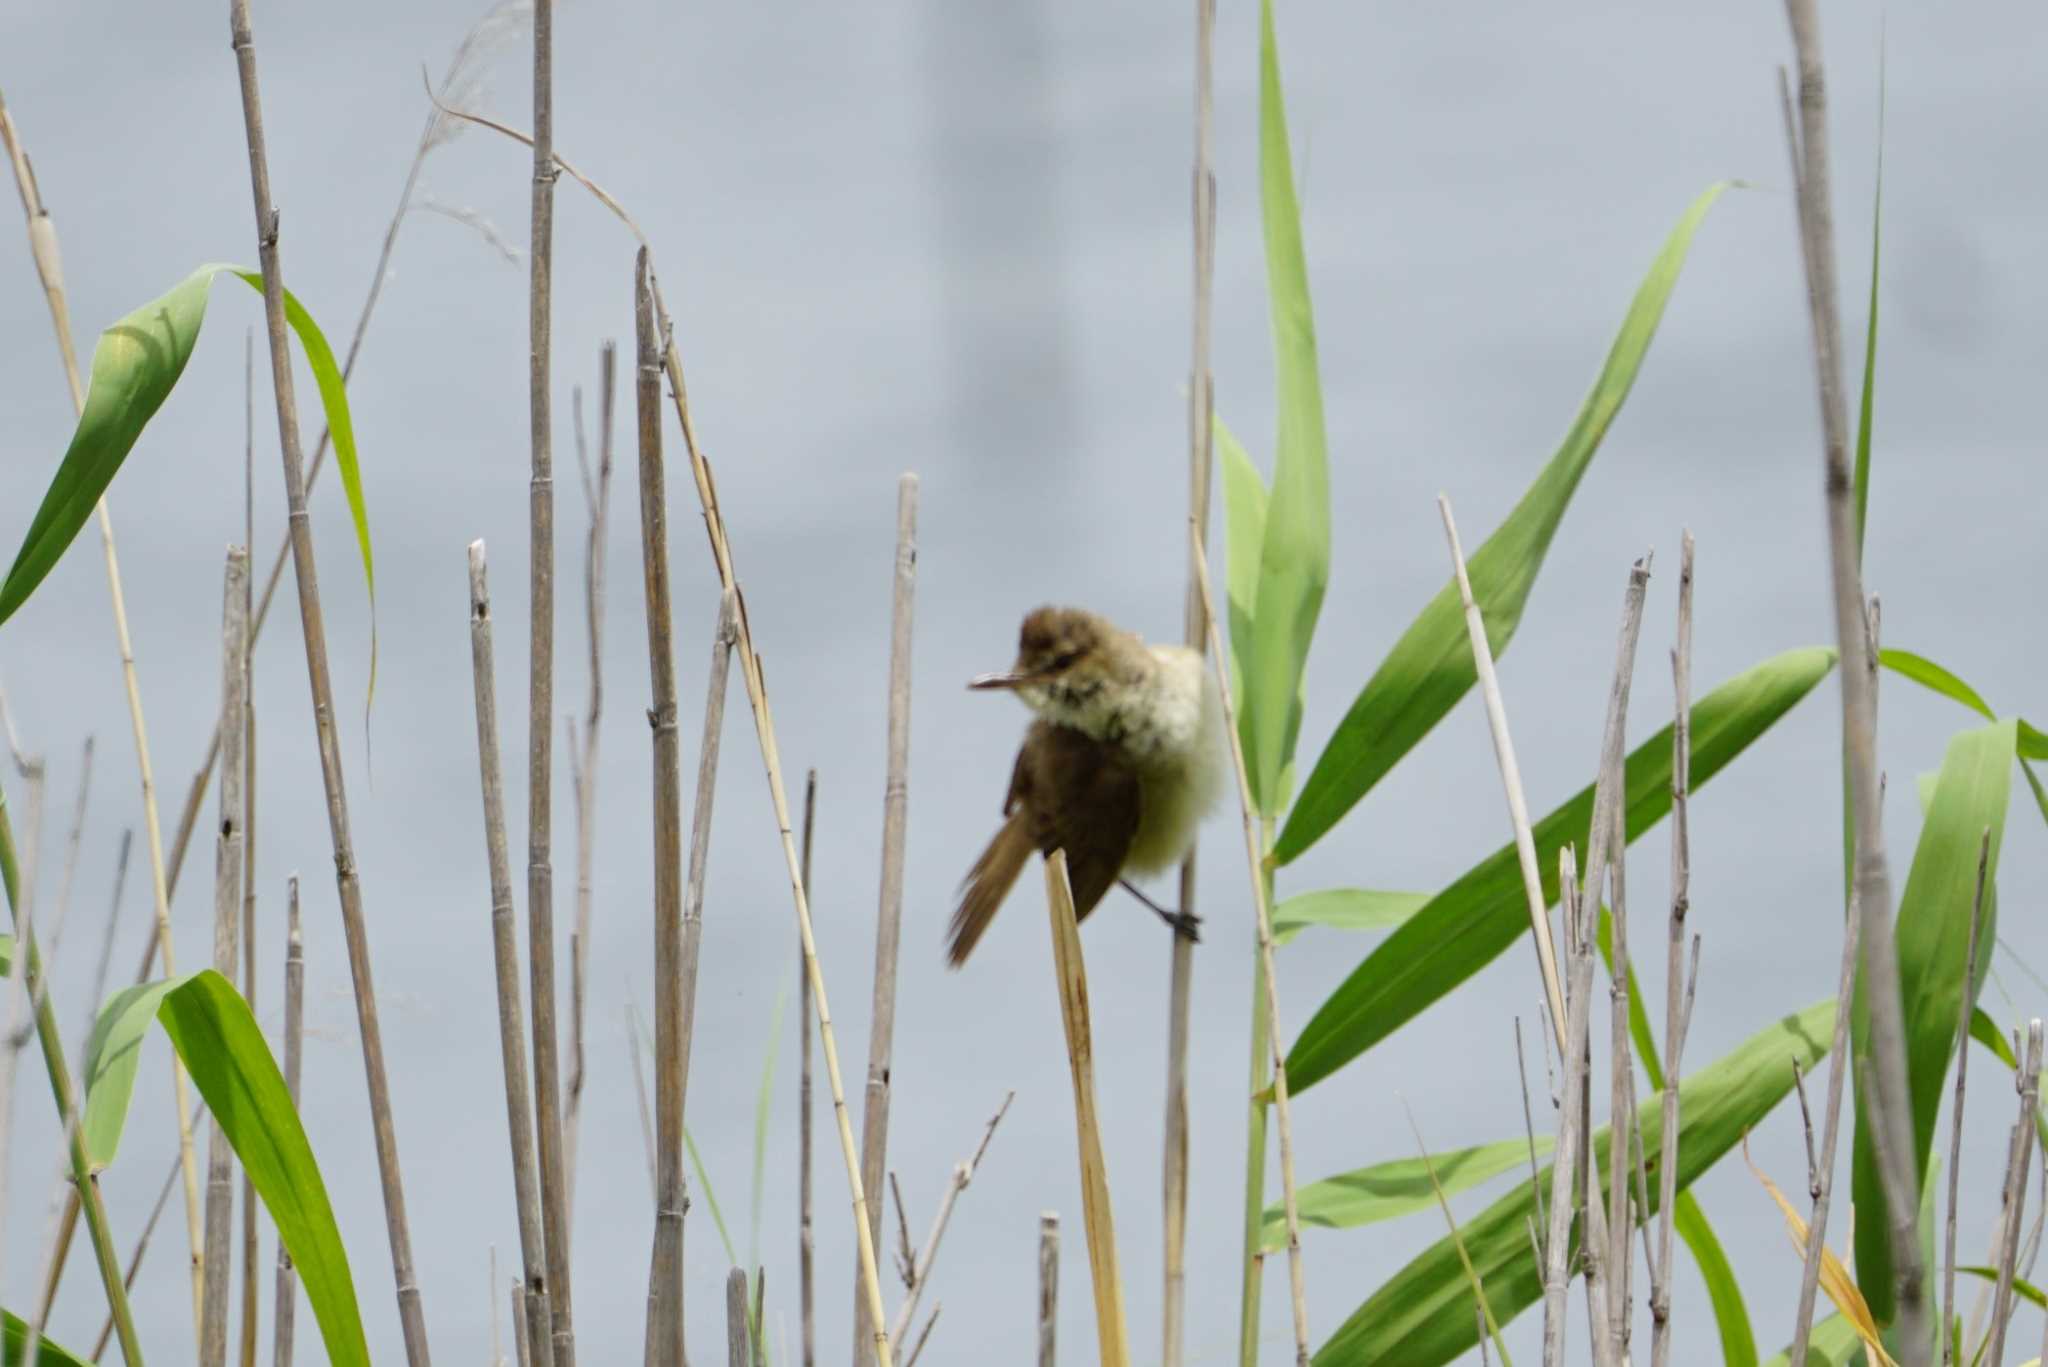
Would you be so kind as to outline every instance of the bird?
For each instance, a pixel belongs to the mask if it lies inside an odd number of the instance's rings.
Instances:
[[[1190,913],[1167,911],[1140,892],[1128,879],[1160,872],[1183,859],[1223,783],[1223,710],[1214,678],[1200,652],[1180,645],[1150,645],[1090,610],[1045,605],[1023,618],[1015,662],[1008,671],[974,677],[969,689],[1010,691],[1035,714],[1016,757],[1003,809],[1004,822],[963,880],[946,938],[949,963],[956,970],[964,964],[1032,855],[1064,849],[1077,919],[1087,917],[1113,884],[1120,884],[1183,936],[1198,940],[1198,920]]]

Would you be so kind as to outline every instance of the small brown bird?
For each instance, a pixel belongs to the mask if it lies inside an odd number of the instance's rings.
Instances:
[[[1065,851],[1077,918],[1085,918],[1113,884],[1118,882],[1181,934],[1196,939],[1196,918],[1160,908],[1127,881],[1128,876],[1156,873],[1179,862],[1193,842],[1198,824],[1216,797],[1222,777],[1222,717],[1216,686],[1201,654],[1184,646],[1151,646],[1094,614],[1075,608],[1041,607],[1023,620],[1017,660],[1009,672],[975,677],[969,688],[1011,690],[1036,714],[1018,754],[1004,805],[1005,822],[967,875],[947,934],[950,965],[963,965],[1034,852]]]

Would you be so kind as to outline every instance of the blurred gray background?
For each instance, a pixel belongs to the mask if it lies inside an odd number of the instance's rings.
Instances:
[[[1014,1087],[1018,1100],[962,1199],[927,1304],[944,1303],[927,1362],[1023,1361],[1031,1332],[1037,1213],[1065,1217],[1061,1334],[1069,1361],[1093,1348],[1073,1130],[1046,936],[1035,896],[1021,893],[965,973],[938,952],[950,893],[992,827],[1024,716],[962,681],[1009,661],[1018,616],[1043,600],[1087,603],[1155,639],[1179,634],[1185,508],[1192,6],[564,3],[557,19],[557,148],[615,193],[645,225],[663,265],[795,787],[820,774],[815,913],[849,1087],[863,1075],[884,759],[884,706],[896,475],[922,476],[909,841],[891,1152],[918,1231],[987,1117]],[[1651,255],[1689,200],[1734,175],[1757,187],[1725,197],[1700,237],[1628,407],[1586,480],[1501,667],[1532,808],[1544,811],[1589,778],[1628,562],[1657,548],[1631,739],[1668,714],[1677,540],[1699,538],[1696,687],[1831,633],[1823,559],[1817,417],[1772,68],[1790,54],[1777,5],[1468,12],[1288,3],[1279,14],[1328,409],[1334,556],[1302,732],[1304,764],[1448,567],[1433,497],[1453,496],[1469,546],[1518,498],[1571,419]],[[363,771],[369,611],[331,476],[314,499],[336,687],[416,1251],[433,1342],[446,1361],[485,1361],[504,1287],[486,1284],[494,1244],[502,1275],[518,1263],[487,941],[462,548],[488,538],[514,848],[525,838],[526,276],[469,227],[416,212],[408,220],[351,390],[380,571],[374,787]],[[1902,7],[1890,16],[1884,314],[1867,572],[1889,643],[1962,673],[2000,709],[2045,715],[2039,419],[2047,275],[2038,6]],[[242,123],[223,7],[13,6],[0,16],[0,86],[25,138],[62,239],[82,350],[99,329],[209,260],[254,260]],[[350,333],[437,76],[478,14],[475,0],[259,8],[255,19],[287,280],[340,346]],[[638,1357],[651,1217],[622,1004],[646,1005],[649,966],[649,755],[633,453],[622,449],[613,503],[590,1067],[577,1191],[576,1325],[588,1362]],[[1694,805],[1694,925],[1706,938],[1690,1061],[1700,1067],[1784,1012],[1828,995],[1836,968],[1840,898],[1837,703],[1831,680]],[[168,834],[216,708],[219,553],[242,529],[243,335],[258,305],[231,282],[180,385],[112,492]],[[306,1110],[381,1360],[398,1336],[290,581],[258,653],[262,1009],[274,1028],[285,884],[304,871],[309,962]],[[749,718],[736,687],[710,866],[690,1118],[744,1256],[753,1101],[777,1004],[796,963],[789,900]],[[98,736],[96,784],[58,990],[67,1031],[77,1031],[120,829],[139,820],[131,743],[91,530],[0,638],[0,668],[20,727],[50,758],[59,833],[76,779],[76,747]],[[1405,1103],[1436,1149],[1520,1134],[1511,1023],[1539,993],[1519,944],[1459,993],[1299,1101],[1303,1181],[1414,1150]],[[1234,814],[1208,827],[1196,961],[1190,1363],[1222,1363],[1234,1352],[1250,954]],[[1140,1359],[1156,1354],[1166,941],[1127,898],[1087,927],[1108,1158]],[[1283,892],[1347,885],[1436,889],[1501,845],[1509,832],[1476,697],[1280,882]],[[1256,196],[1256,7],[1223,5],[1218,36],[1218,406],[1264,462],[1271,456],[1271,370]],[[631,347],[631,238],[565,178],[555,236],[560,708],[581,710],[586,674],[570,391],[592,386],[606,337]],[[43,491],[72,427],[40,293],[11,206],[0,217],[0,504],[10,547]],[[1845,4],[1827,18],[1847,330],[1861,335],[1878,93],[1878,21]],[[1739,1270],[1766,1354],[1790,1329],[1797,1267],[1780,1218],[1732,1157],[1699,1190]],[[2048,838],[2023,789],[2005,843],[2004,952],[1986,1002],[2003,1020],[2041,1010]],[[772,1346],[796,1348],[794,1009],[782,1030],[761,1212]],[[1437,1215],[1305,1239],[1316,1342],[1443,1228]],[[51,1123],[32,1055],[14,1109],[4,1300],[26,1309],[56,1168]],[[435,151],[421,188],[525,245],[530,154],[487,131]],[[1915,841],[1914,775],[1971,719],[1952,704],[1886,678],[1881,757],[1892,778],[1888,828],[1899,880]],[[715,579],[686,480],[671,484],[685,764],[694,766]],[[151,1044],[123,1160],[104,1179],[124,1242],[138,1229],[172,1152],[165,1045]],[[852,1243],[821,1069],[815,1157],[824,1360],[840,1360],[852,1285]],[[1962,1248],[1983,1248],[2009,1118],[1998,1070],[1985,1070],[1966,1159]],[[139,1313],[169,1362],[190,1332],[177,1200],[141,1280]],[[1371,943],[1304,936],[1279,964],[1290,1035]],[[725,1257],[701,1199],[687,1223],[692,1347],[716,1356]],[[257,559],[266,568],[283,526],[271,402],[257,424]],[[1755,1136],[1755,1156],[1789,1191],[1801,1176],[1797,1113],[1781,1108]],[[1655,943],[1667,846],[1661,829],[1637,845],[1638,941]],[[209,913],[198,847],[176,906],[181,962],[203,961]],[[492,66],[483,107],[530,123],[523,39]],[[98,1294],[81,1255],[52,1325],[89,1346]],[[1681,1258],[1681,1357],[1713,1355],[1709,1312]],[[148,918],[140,843],[114,963],[131,966]],[[572,905],[573,821],[558,753],[558,915]],[[1287,1351],[1284,1269],[1269,1268],[1266,1337]]]

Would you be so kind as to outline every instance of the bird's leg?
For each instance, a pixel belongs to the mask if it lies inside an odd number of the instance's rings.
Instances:
[[[1119,885],[1164,921],[1176,934],[1196,943],[1200,941],[1199,927],[1201,919],[1193,913],[1169,911],[1156,903],[1126,879],[1119,879]]]

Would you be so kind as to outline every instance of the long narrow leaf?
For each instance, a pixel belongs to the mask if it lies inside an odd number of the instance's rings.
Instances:
[[[1957,1047],[1956,1022],[1966,992],[1972,1003],[1988,968],[1988,955],[1981,955],[1977,983],[1964,983],[1977,867],[1983,831],[1991,831],[1984,922],[1978,933],[1980,945],[1995,944],[1996,898],[1992,894],[2011,784],[2016,725],[2009,720],[1957,734],[1950,742],[1900,900],[1896,933],[1909,1085],[1915,1130],[1915,1171],[1924,1178],[1948,1065]],[[1885,1202],[1862,1106],[1857,1107],[1851,1189],[1856,1212],[1856,1278],[1880,1324],[1891,1322],[1895,1307]],[[1868,1048],[1869,1014],[1860,979],[1851,1022],[1859,1058]]]
[[[1430,901],[1430,894],[1420,893],[1343,888],[1301,894],[1285,899],[1272,910],[1272,927],[1275,944],[1285,944],[1310,926],[1355,931],[1389,929],[1402,924]]]
[[[1447,888],[1387,937],[1318,1009],[1289,1052],[1286,1065],[1290,1090],[1297,1095],[1368,1049],[1466,980],[1528,932],[1528,915],[1515,847],[1508,843]],[[1693,716],[1692,784],[1696,792],[1806,695],[1834,665],[1834,652],[1818,647],[1790,651],[1735,677],[1697,702]],[[1626,762],[1626,832],[1631,841],[1660,820],[1670,808],[1672,748],[1668,726],[1630,753]],[[1569,840],[1583,847],[1591,816],[1591,785],[1537,823],[1533,832],[1547,900],[1556,900],[1557,851]]]
[[[189,976],[142,983],[113,994],[96,1017],[87,1048],[85,1070],[86,1101],[82,1124],[86,1148],[96,1172],[110,1166],[116,1157],[132,1097],[142,1043],[147,1038],[165,994],[189,981]]]
[[[25,1359],[30,1326],[13,1312],[0,1311],[0,1343],[4,1343],[4,1367],[14,1367]],[[93,1367],[87,1359],[51,1342],[47,1337],[39,1337],[37,1344],[36,1363],[41,1367]]]
[[[1449,582],[1420,612],[1365,685],[1317,759],[1275,845],[1274,856],[1281,865],[1295,859],[1323,836],[1407,754],[1474,684],[1475,674],[1458,592]],[[1672,231],[1635,294],[1601,372],[1560,445],[1508,517],[1468,559],[1469,576],[1495,657],[1505,651],[1519,624],[1528,595],[1575,490],[1636,379],[1698,227],[1726,184],[1714,184],[1695,200]]]
[[[1263,479],[1240,441],[1218,415],[1212,422],[1215,449],[1219,458],[1225,509],[1227,622],[1233,695],[1237,715],[1244,715],[1244,679],[1249,675],[1252,646],[1252,623],[1260,574],[1260,559],[1265,529],[1268,495]],[[1265,806],[1253,775],[1254,799]]]
[[[1273,483],[1260,550],[1260,574],[1252,622],[1253,651],[1244,684],[1245,706],[1240,727],[1248,770],[1257,775],[1255,792],[1270,796],[1279,790],[1281,772],[1291,758],[1300,726],[1300,684],[1329,574],[1330,524],[1326,441],[1314,322],[1291,159],[1271,0],[1261,6],[1260,83],[1260,184],[1270,309],[1274,337],[1278,431]]]
[[[1527,1138],[1517,1138],[1440,1153],[1427,1160],[1421,1157],[1403,1158],[1365,1167],[1317,1181],[1298,1190],[1297,1202],[1301,1224],[1331,1229],[1353,1228],[1392,1219],[1435,1206],[1437,1198],[1430,1179],[1431,1164],[1443,1195],[1454,1195],[1526,1164],[1531,1150]],[[1268,1252],[1286,1247],[1284,1211],[1276,1204],[1265,1211],[1263,1237]],[[1537,1155],[1547,1155],[1555,1143],[1549,1135],[1536,1136]]]
[[[27,601],[72,543],[154,415],[170,395],[189,360],[204,321],[212,280],[226,272],[262,291],[261,274],[217,263],[200,266],[166,294],[124,317],[102,333],[95,345],[86,402],[73,437],[0,589],[0,622],[5,622]],[[369,528],[352,425],[340,371],[322,332],[289,290],[285,296],[287,320],[300,339],[320,393],[357,539],[372,610],[371,687],[375,677],[375,587]]]
[[[1808,1068],[1828,1051],[1833,1002],[1825,1001],[1776,1022],[1682,1084],[1677,1184],[1682,1192],[1769,1113],[1793,1086],[1792,1063]],[[1317,1367],[1373,1362],[1401,1363],[1405,1367],[1433,1367],[1450,1361],[1474,1345],[1477,1327],[1466,1303],[1470,1292],[1453,1243],[1447,1237],[1433,1244],[1369,1297],[1315,1354]],[[1541,1297],[1541,1280],[1526,1226],[1533,1212],[1530,1185],[1520,1183],[1462,1228],[1461,1234],[1495,1316],[1504,1324]],[[1661,1137],[1661,1110],[1645,1107],[1642,1119],[1641,1148],[1651,1164],[1649,1197],[1653,1215],[1659,1194],[1654,1170]],[[1602,1167],[1610,1149],[1608,1128],[1595,1134],[1596,1157]],[[1547,1190],[1548,1168],[1538,1180]]]

